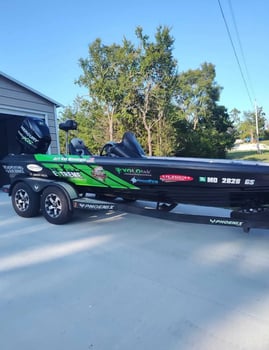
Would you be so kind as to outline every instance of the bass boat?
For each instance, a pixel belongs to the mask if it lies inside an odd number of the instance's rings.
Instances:
[[[68,150],[63,154],[47,154],[51,140],[48,127],[42,120],[33,118],[25,118],[17,133],[17,141],[21,148],[19,154],[10,154],[1,159],[1,165],[10,178],[9,193],[12,197],[13,206],[19,215],[30,216],[26,209],[21,208],[19,204],[25,193],[42,208],[42,198],[50,192],[47,188],[60,187],[73,199],[84,196],[89,193],[111,199],[119,197],[127,201],[143,200],[163,203],[168,210],[173,209],[178,203],[215,207],[229,208],[244,214],[265,213],[269,204],[269,163],[250,161],[196,158],[147,156],[132,132],[125,132],[121,142],[110,142],[105,145],[99,155],[93,155],[85,146],[81,139],[75,138],[68,144],[68,131],[76,129],[77,124],[71,119],[59,125],[66,133]]]

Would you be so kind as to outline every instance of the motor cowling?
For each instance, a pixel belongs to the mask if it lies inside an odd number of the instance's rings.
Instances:
[[[51,142],[51,138],[49,129],[47,125],[43,119],[39,118],[32,118],[28,117],[24,119],[17,132],[17,136],[16,138],[21,147],[21,153],[29,154],[42,153],[46,153],[49,147]]]

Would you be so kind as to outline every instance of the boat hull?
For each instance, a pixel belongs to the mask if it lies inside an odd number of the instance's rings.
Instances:
[[[184,158],[165,158],[153,157],[131,158],[117,158],[97,156],[85,156],[37,154],[33,155],[10,155],[2,159],[1,163],[5,171],[9,176],[12,184],[26,177],[49,179],[55,181],[62,181],[72,184],[79,193],[91,192],[100,195],[119,197],[131,200],[139,199],[170,203],[181,203],[222,207],[251,207],[269,204],[269,164],[258,162]]]

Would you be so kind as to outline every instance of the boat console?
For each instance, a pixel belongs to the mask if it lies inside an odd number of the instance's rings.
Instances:
[[[145,153],[135,136],[132,132],[128,131],[129,132],[125,132],[123,136],[122,141],[118,143],[114,142],[109,142],[105,144],[100,154],[104,156],[115,157],[138,158],[142,158],[145,157]]]

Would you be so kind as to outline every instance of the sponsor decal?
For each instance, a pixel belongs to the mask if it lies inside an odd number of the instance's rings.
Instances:
[[[128,167],[124,168],[116,167],[115,169],[117,173],[121,175],[134,176],[151,176],[151,170],[149,169],[136,168],[132,167]]]
[[[52,169],[52,173],[56,176],[59,177],[63,177],[78,178],[82,178],[81,174],[77,171],[60,171]]]
[[[154,185],[158,184],[158,180],[146,179],[142,179],[138,178],[138,179],[135,177],[134,177],[130,180],[133,184],[137,183],[141,183]]]
[[[23,174],[24,172],[24,170],[22,166],[8,165],[3,165],[3,167],[6,172],[6,173],[11,174]]]
[[[37,164],[28,164],[27,167],[27,169],[33,172],[38,172],[42,171],[43,168],[39,165]]]
[[[160,176],[160,180],[164,182],[184,182],[193,181],[193,177],[192,176],[176,174],[163,174]]]
[[[95,178],[101,181],[105,181],[106,177],[105,171],[104,170],[102,166],[98,166],[96,167],[92,170],[91,175]]]
[[[48,175],[47,174],[37,173],[31,173],[32,178],[33,177],[44,178],[48,178]]]
[[[211,224],[222,225],[228,225],[237,226],[241,227],[244,223],[243,221],[239,221],[227,219],[220,219],[214,218],[210,218],[210,222]]]
[[[94,163],[96,158],[92,157],[89,158],[83,157],[76,156],[78,157],[70,156],[56,156],[52,158],[52,161],[57,162],[65,162],[70,163],[68,162],[77,163]],[[38,158],[39,161],[50,161],[50,159],[41,159],[41,157],[40,156],[36,157],[38,156],[35,157]]]

